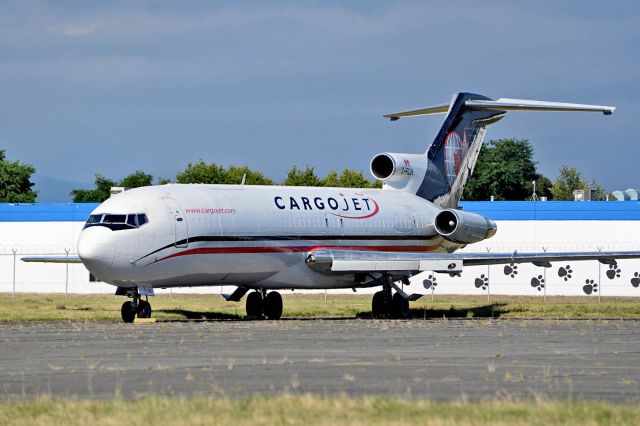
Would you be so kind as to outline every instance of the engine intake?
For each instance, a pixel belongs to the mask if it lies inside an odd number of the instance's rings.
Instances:
[[[448,240],[456,243],[465,244],[475,243],[491,237],[496,234],[497,228],[495,222],[483,216],[473,213],[450,209],[446,209],[437,214],[434,221],[434,225],[437,232],[443,237]]]
[[[427,165],[427,156],[420,154],[388,153],[381,153],[372,158],[370,165],[370,169],[373,176],[377,179],[386,183],[391,182],[408,181],[419,175],[421,180]]]

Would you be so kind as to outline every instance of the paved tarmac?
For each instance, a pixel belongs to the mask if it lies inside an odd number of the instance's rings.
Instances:
[[[147,394],[186,395],[196,394],[242,396],[260,393],[300,393],[366,395],[395,395],[445,400],[544,396],[556,399],[580,398],[631,401],[640,401],[640,320],[563,321],[519,320],[445,320],[379,321],[354,319],[348,320],[218,321],[200,322],[169,322],[141,325],[130,325],[118,322],[58,323],[18,323],[0,324],[0,398],[51,396],[97,397],[134,396]]]

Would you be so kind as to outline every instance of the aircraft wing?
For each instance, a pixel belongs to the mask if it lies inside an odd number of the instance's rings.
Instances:
[[[640,251],[555,252],[491,253],[444,253],[404,252],[403,253],[341,250],[314,250],[307,255],[306,262],[309,267],[319,272],[332,273],[396,272],[401,271],[410,271],[414,272],[429,271],[453,273],[462,272],[463,266],[470,266],[521,263],[532,263],[538,266],[549,267],[551,262],[564,261],[597,260],[605,264],[615,264],[618,260],[640,258]]]
[[[76,255],[72,256],[46,256],[24,257],[20,259],[25,262],[46,263],[82,263],[81,259]]]

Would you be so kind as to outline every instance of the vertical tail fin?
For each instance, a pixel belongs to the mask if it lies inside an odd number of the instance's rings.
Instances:
[[[453,98],[446,118],[439,132],[426,153],[428,160],[427,170],[424,179],[417,192],[418,196],[429,200],[443,207],[456,207],[462,195],[466,181],[473,171],[486,133],[486,127],[500,120],[506,115],[506,111],[496,111],[476,110],[466,107],[465,102],[471,100],[491,100],[485,96],[468,93],[458,93]]]
[[[495,101],[484,96],[471,93],[456,93],[449,105],[439,105],[429,108],[384,115],[394,121],[402,117],[430,114],[447,113],[444,123],[433,142],[425,153],[428,161],[424,177],[416,192],[417,195],[445,208],[456,207],[462,195],[466,181],[473,171],[486,133],[487,127],[505,117],[508,110],[533,110],[599,112],[609,115],[614,111],[615,107],[499,98]]]

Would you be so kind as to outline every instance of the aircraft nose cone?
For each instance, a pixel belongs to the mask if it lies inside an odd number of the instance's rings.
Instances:
[[[84,229],[80,234],[78,245],[78,254],[84,265],[95,275],[105,279],[104,271],[111,267],[114,261],[115,251],[115,247],[112,240],[112,231],[106,227],[100,226],[95,226]]]

